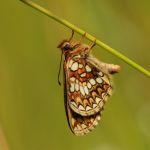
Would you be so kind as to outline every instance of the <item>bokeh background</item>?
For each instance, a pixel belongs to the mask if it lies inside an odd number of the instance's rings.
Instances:
[[[93,54],[99,59],[105,62],[117,64],[121,65],[122,69],[120,73],[114,76],[115,87],[113,96],[109,100],[105,108],[102,119],[99,125],[95,130],[86,136],[80,137],[76,137],[71,133],[67,123],[64,107],[63,92],[63,87],[58,85],[57,79],[60,57],[60,50],[56,47],[62,40],[70,37],[71,31],[67,28],[58,23],[30,7],[17,0],[0,1],[0,16],[1,20],[0,25],[0,150],[78,150],[150,150],[150,79],[144,75],[111,54],[96,45],[93,49]],[[141,1],[133,0],[73,0],[33,0],[42,6],[52,11],[56,14],[66,19],[79,27],[92,34],[96,37],[127,56],[149,70],[150,70],[150,0],[144,0]],[[76,34],[74,38],[78,39],[82,37]],[[63,83],[63,73],[61,73],[61,80]],[[85,43],[91,43],[87,40],[84,40]]]

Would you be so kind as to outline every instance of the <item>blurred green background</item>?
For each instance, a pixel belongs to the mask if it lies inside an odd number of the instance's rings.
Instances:
[[[19,0],[2,0],[0,4],[0,16],[1,20],[0,25],[0,150],[78,150],[150,150],[150,79],[123,62],[119,59],[97,46],[93,47],[93,53],[97,58],[109,63],[120,64],[122,69],[120,73],[114,76],[115,88],[114,93],[106,105],[101,122],[95,130],[86,136],[80,137],[76,137],[71,133],[67,123],[64,107],[63,92],[63,87],[58,85],[57,79],[60,57],[60,50],[56,47],[62,40],[69,37],[71,33],[69,29],[65,27],[37,11],[20,2]],[[34,1],[83,29],[119,51],[149,70],[150,70],[150,0],[145,0],[140,1],[132,0],[74,0],[50,0],[34,0]],[[82,36],[76,34],[74,39],[78,39]],[[63,83],[63,73],[61,73],[61,80]],[[84,43],[90,43],[87,39]]]

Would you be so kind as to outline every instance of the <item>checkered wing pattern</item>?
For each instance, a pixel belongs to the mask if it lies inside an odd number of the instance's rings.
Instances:
[[[112,88],[109,79],[109,77],[96,67],[97,66],[92,64],[87,60],[89,59],[81,58],[76,58],[76,56],[75,56],[67,62],[66,77],[67,95],[68,103],[70,107],[72,110],[80,115],[85,116],[89,116],[94,114],[100,111],[104,104],[107,98],[111,93]]]
[[[75,135],[83,135],[94,129],[101,117],[101,113],[103,109],[103,107],[107,99],[111,94],[112,90],[111,80],[110,77],[110,73],[116,72],[117,69],[116,69],[115,65],[106,64],[99,61],[91,55],[89,54],[90,48],[88,45],[86,45],[78,43],[62,42],[59,46],[62,50],[64,54],[65,58],[64,63],[64,74],[65,78],[64,82],[65,92],[64,90],[65,96],[65,102],[66,112],[68,120],[69,125],[72,131]]]
[[[88,133],[92,130],[97,126],[101,116],[100,112],[99,112],[95,114],[90,116],[85,116],[87,117],[78,114],[76,113],[71,109],[70,110],[69,104],[67,104],[66,109],[68,120],[69,125],[73,133],[78,136],[84,135]]]

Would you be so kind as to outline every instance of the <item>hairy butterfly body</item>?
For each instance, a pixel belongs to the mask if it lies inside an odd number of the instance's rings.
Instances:
[[[65,40],[57,47],[61,48],[62,52],[64,56],[64,85],[65,101],[65,105],[66,113],[69,125],[72,131],[75,135],[83,135],[88,133],[89,132],[96,127],[101,117],[101,113],[104,105],[107,100],[107,98],[111,95],[112,91],[111,74],[118,72],[119,72],[120,67],[118,65],[108,64],[101,62],[94,57],[90,54],[91,47],[85,44],[75,41],[70,41]]]

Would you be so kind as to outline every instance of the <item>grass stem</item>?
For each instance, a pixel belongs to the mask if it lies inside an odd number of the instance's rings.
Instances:
[[[85,33],[86,32],[86,34],[85,37],[91,41],[95,42],[94,41],[96,38],[96,44],[103,48],[107,51],[116,56],[131,66],[145,75],[149,77],[150,77],[150,72],[147,70],[143,68],[143,67],[136,63],[132,60],[127,57],[116,50],[112,48],[98,39],[93,36],[87,32],[85,31],[74,25],[66,20],[59,17],[54,14],[48,10],[35,3],[30,0],[19,0],[26,4],[37,10],[46,15],[54,20],[67,27],[79,34],[82,35],[84,35]]]

